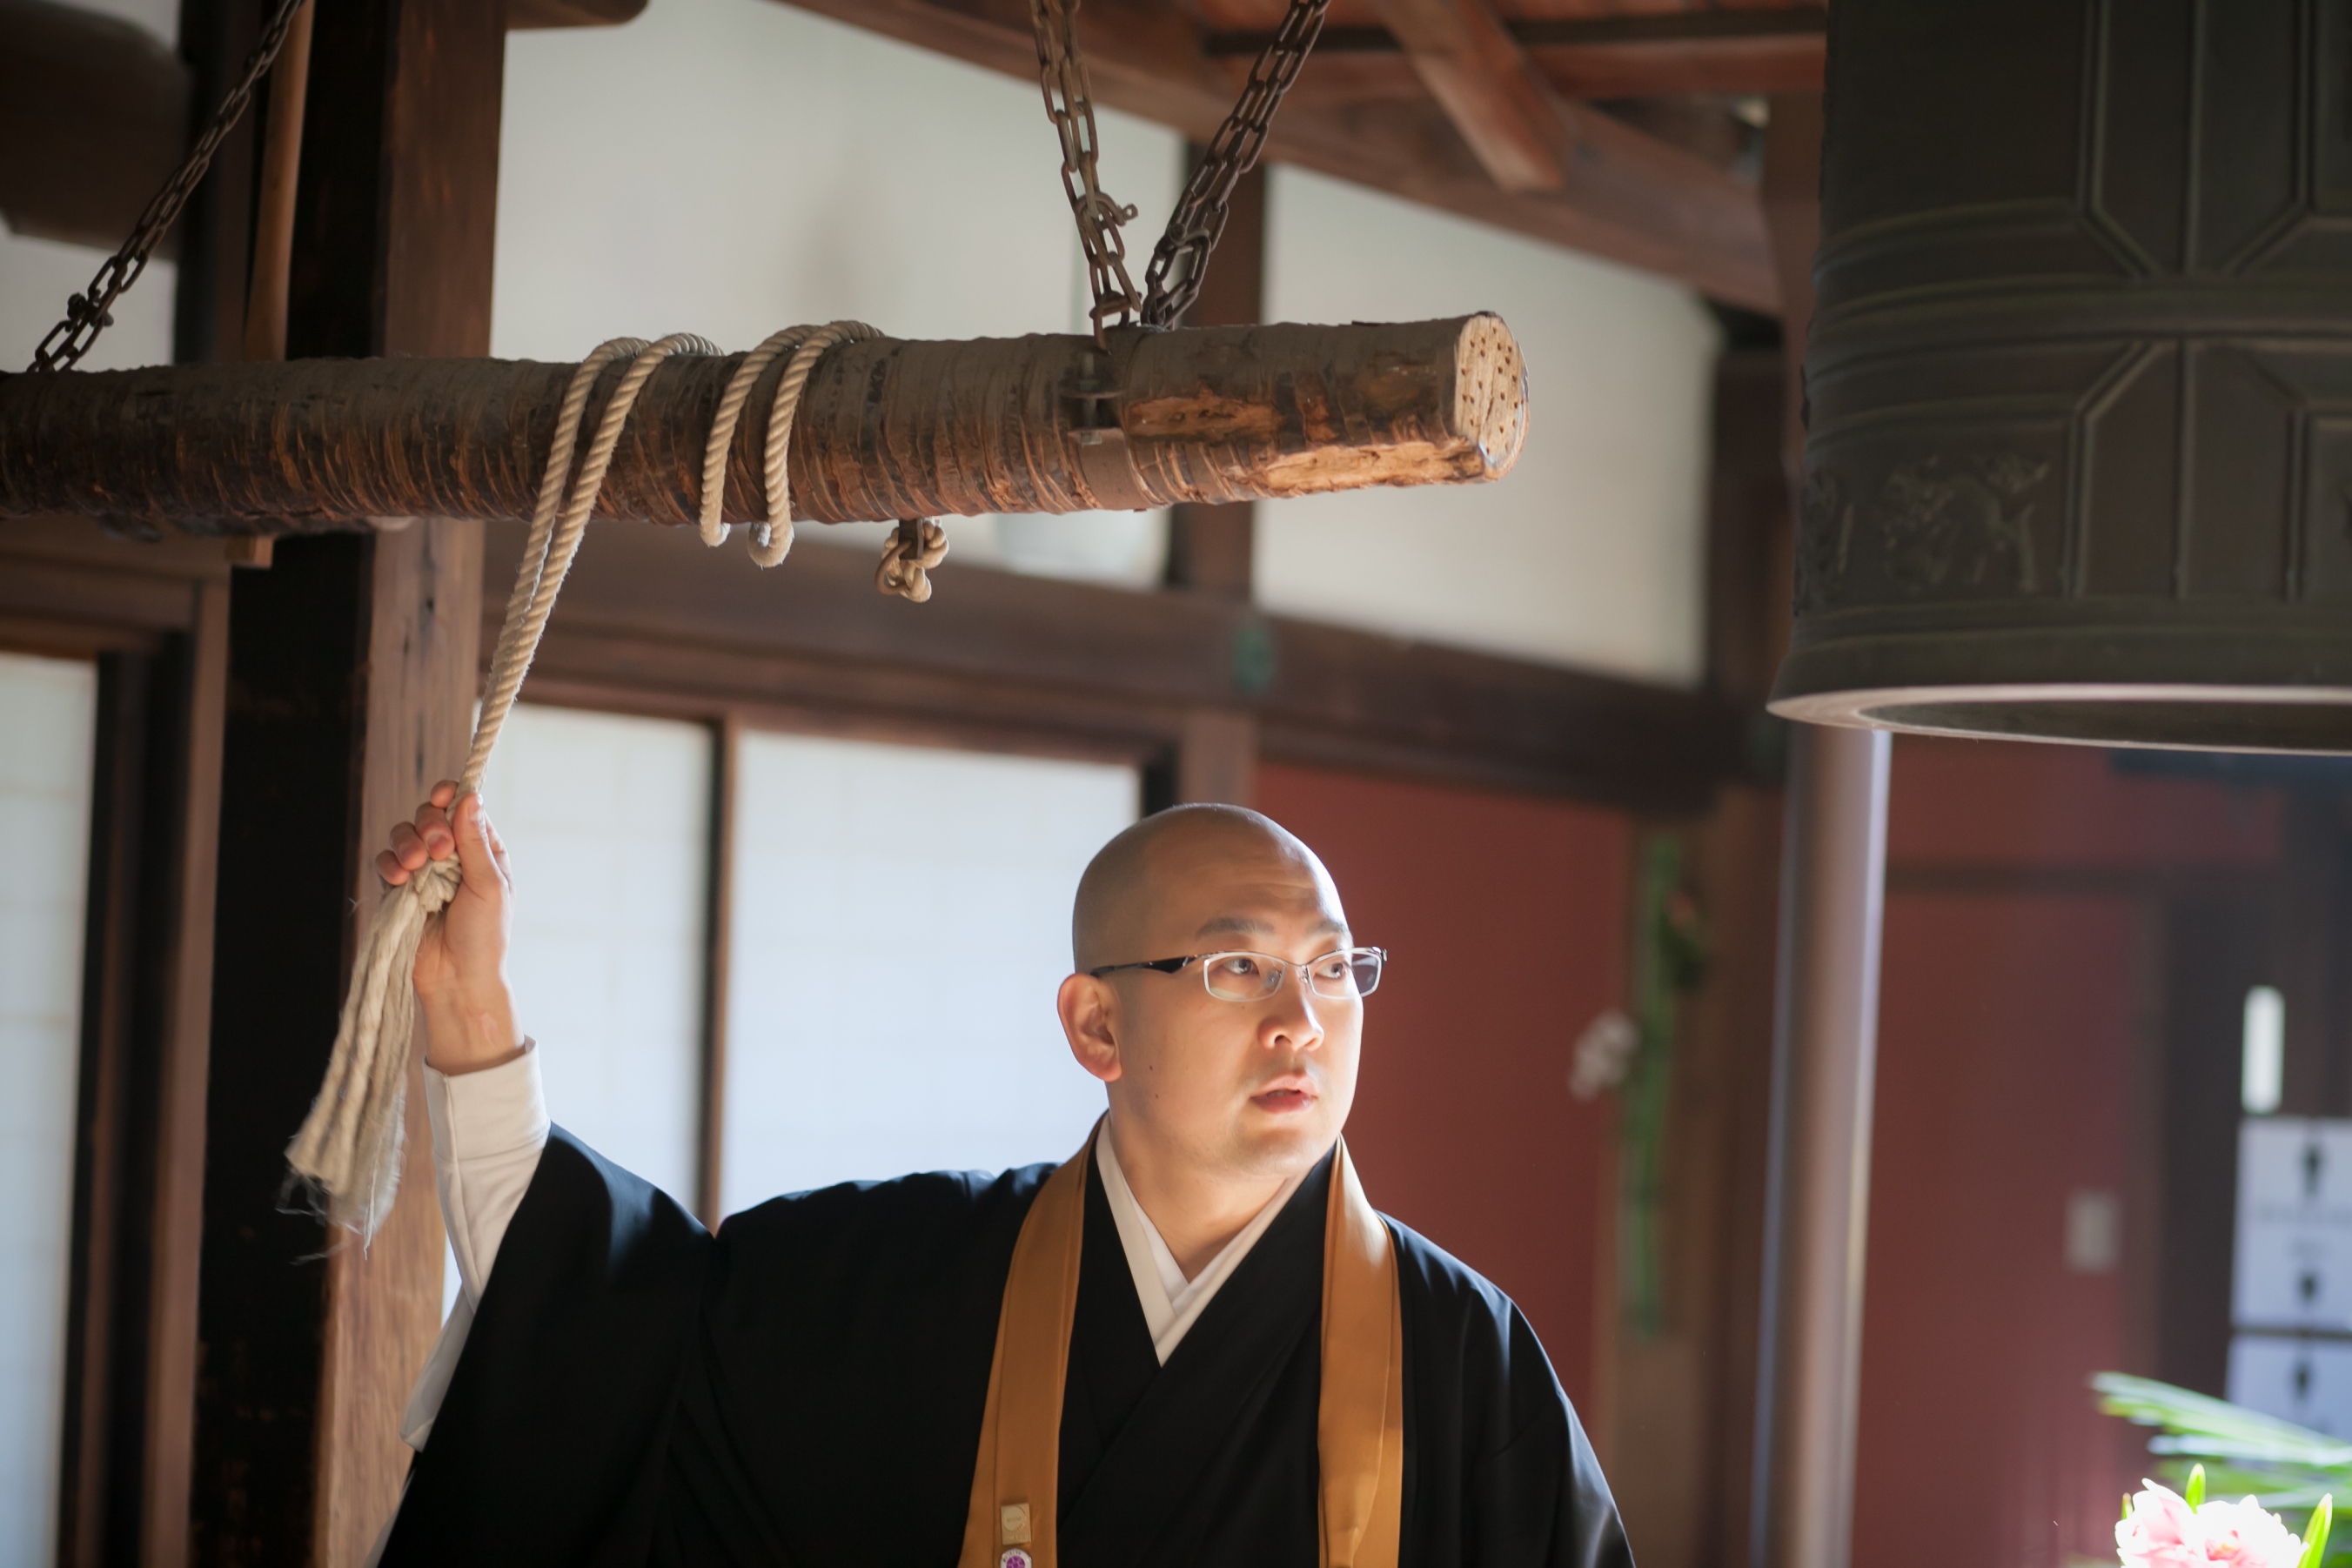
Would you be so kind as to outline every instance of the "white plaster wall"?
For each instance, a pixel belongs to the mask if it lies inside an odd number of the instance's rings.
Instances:
[[[1719,333],[1699,299],[1681,286],[1312,174],[1280,166],[1271,181],[1266,295],[1269,320],[1313,321],[1424,319],[1494,309],[1514,330],[1528,363],[1532,411],[1527,449],[1512,474],[1487,487],[1365,490],[1258,506],[1255,565],[1258,600],[1273,611],[1688,687],[1703,674],[1704,510],[1712,374]]]
[[[54,1556],[75,1143],[84,915],[97,679],[91,664],[0,653],[0,858],[9,868],[0,884],[0,1563],[45,1563]]]
[[[1055,991],[1069,969],[1069,911],[1080,872],[1104,842],[1136,818],[1139,781],[1132,767],[782,734],[748,734],[739,756],[723,1176],[723,1204],[731,1212],[782,1192],[921,1170],[1003,1167],[1068,1156],[1104,1106],[1103,1088],[1071,1059],[1055,1016]]]
[[[971,337],[1079,330],[1086,304],[1081,255],[1058,175],[1058,148],[1036,87],[768,0],[656,0],[638,20],[619,27],[516,32],[508,42],[492,351],[501,356],[575,360],[605,337],[696,331],[733,350],[795,322],[859,318],[897,337]],[[1156,582],[1165,552],[1164,513],[950,521],[951,545],[961,560],[1139,585]],[[1136,278],[1181,184],[1181,139],[1150,124],[1106,111],[1100,122],[1104,184],[1142,214],[1130,231]],[[887,527],[804,528],[802,537],[877,550]]]

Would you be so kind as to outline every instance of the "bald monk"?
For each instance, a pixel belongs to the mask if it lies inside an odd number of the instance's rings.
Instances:
[[[1118,1565],[1631,1568],[1608,1486],[1539,1343],[1513,1303],[1467,1268],[1368,1205],[1339,1137],[1354,1094],[1364,1010],[1385,955],[1355,944],[1331,877],[1304,843],[1255,812],[1201,805],[1158,813],[1114,837],[1083,874],[1073,912],[1074,968],[1055,999],[1071,1054],[1108,1089],[1108,1115],[1072,1160],[1003,1172],[924,1174],[778,1197],[707,1233],[671,1199],[549,1123],[503,970],[513,896],[503,850],[479,804],[444,784],[377,862],[388,884],[455,852],[464,886],[416,958],[439,1191],[461,1269],[462,1298],[411,1404],[406,1435],[420,1452],[379,1559],[387,1564],[796,1564],[810,1568],[1108,1568]]]

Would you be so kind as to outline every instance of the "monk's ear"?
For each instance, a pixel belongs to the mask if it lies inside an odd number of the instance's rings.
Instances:
[[[1057,997],[1057,1010],[1073,1056],[1087,1072],[1108,1084],[1123,1075],[1119,1049],[1119,1026],[1117,991],[1107,980],[1075,973],[1063,981]]]

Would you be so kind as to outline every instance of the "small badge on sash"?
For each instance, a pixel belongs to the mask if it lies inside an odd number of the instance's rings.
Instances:
[[[1032,1535],[1029,1505],[1025,1502],[1002,1504],[1000,1510],[1000,1540],[1006,1543],[999,1561],[1000,1568],[1034,1568],[1034,1560],[1028,1547]]]

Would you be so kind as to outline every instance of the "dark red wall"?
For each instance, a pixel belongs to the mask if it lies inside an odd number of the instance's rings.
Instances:
[[[2099,1369],[2146,1371],[2144,1337],[2134,1336],[2134,1258],[2115,1274],[2070,1273],[2063,1254],[2068,1194],[2082,1187],[2134,1197],[2131,1145],[2155,1130],[2133,1119],[2137,1033],[2153,1030],[2151,902],[2128,874],[2172,868],[2265,865],[2278,855],[2279,805],[2273,794],[2173,779],[2117,776],[2102,752],[2053,746],[1904,741],[1895,747],[1866,1289],[1853,1563],[1920,1568],[2060,1567],[2071,1553],[2111,1561],[2117,1496],[2147,1469],[2141,1436],[2092,1410],[2084,1381]],[[2126,1211],[2126,1245],[2149,1219]]]
[[[1538,1330],[1572,1399],[1590,1403],[1604,1163],[1611,1158],[1611,1102],[1578,1103],[1565,1087],[1574,1040],[1596,1013],[1622,1002],[1632,829],[1622,814],[1581,805],[1268,764],[1258,772],[1258,805],[1316,848],[1334,874],[1358,941],[1389,948],[1392,966],[1368,1006],[1363,1066],[1347,1140],[1375,1205],[1467,1262],[1513,1297]]]
[[[2279,854],[2283,815],[2278,792],[2171,777],[2118,775],[2105,751],[2075,746],[1904,739],[1895,745],[1887,855],[1893,869],[1998,866],[2041,870],[2181,867],[2267,867]]]

